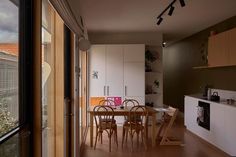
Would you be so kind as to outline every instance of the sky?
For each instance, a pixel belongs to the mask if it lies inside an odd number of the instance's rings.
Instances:
[[[18,42],[18,10],[17,6],[16,6],[9,0],[0,0],[0,43],[14,43]]]

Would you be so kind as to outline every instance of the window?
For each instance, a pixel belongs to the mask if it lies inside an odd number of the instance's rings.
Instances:
[[[9,0],[1,0],[0,3],[0,138],[5,136],[18,126],[19,126],[19,103],[18,99],[19,95],[18,88],[18,77],[19,73],[18,64],[19,53],[18,44],[19,33],[18,32],[18,18],[19,20],[18,11],[18,7],[13,3]]]
[[[42,119],[42,156],[45,157],[53,157],[54,155],[54,139],[53,141],[54,135],[54,104],[55,99],[54,88],[54,84],[55,80],[54,75],[54,52],[52,40],[54,34],[53,33],[53,21],[52,19],[54,15],[54,13],[51,7],[48,2],[49,1],[43,0],[42,3],[42,66]]]

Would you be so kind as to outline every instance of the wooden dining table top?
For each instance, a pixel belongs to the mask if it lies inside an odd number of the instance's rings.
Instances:
[[[125,108],[120,108],[120,106],[112,106],[114,111],[114,115],[124,115],[129,114],[130,110],[132,108],[131,106],[123,107]],[[147,111],[149,115],[154,114],[156,114],[158,111],[151,107],[146,107]],[[89,113],[93,113],[93,111],[94,107],[97,107],[95,106],[90,106],[88,111]],[[100,111],[98,112],[102,114],[102,112]],[[143,111],[140,111],[141,114]],[[144,105],[143,107],[145,107]]]

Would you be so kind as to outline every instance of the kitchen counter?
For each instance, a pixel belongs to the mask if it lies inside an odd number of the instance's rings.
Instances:
[[[203,101],[210,103],[216,103],[220,104],[227,105],[234,107],[236,107],[236,102],[232,103],[228,103],[227,100],[228,99],[221,98],[220,101],[213,101],[206,99],[208,98],[201,95],[203,94],[197,93],[199,94],[184,95],[187,96],[192,97],[200,100]]]
[[[198,136],[232,156],[236,156],[236,147],[235,143],[236,139],[236,133],[235,135],[236,129],[235,121],[236,117],[236,106],[235,102],[231,104],[228,104],[226,99],[222,99],[218,102],[208,100],[200,94],[193,94],[191,95],[186,95],[184,99],[185,103],[184,106],[184,123],[187,129]],[[208,115],[210,121],[210,125],[209,129],[206,128],[198,123],[197,120],[199,116],[198,108],[199,104],[199,101],[209,103],[210,111],[205,115]],[[226,98],[231,98],[231,97],[235,99],[235,96],[227,95],[223,96]]]

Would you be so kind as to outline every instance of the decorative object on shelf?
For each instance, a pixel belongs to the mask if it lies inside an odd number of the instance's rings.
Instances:
[[[145,106],[153,107],[154,106],[154,102],[149,102],[145,103]]]
[[[202,42],[200,49],[201,57],[201,61],[202,63],[200,64],[205,64],[203,65],[207,64],[208,61],[207,56],[207,43],[206,45],[207,41],[207,38],[204,42],[203,44]]]
[[[157,94],[158,93],[159,85],[160,85],[158,80],[155,80],[153,83],[153,87],[152,92],[153,94]]]
[[[156,80],[155,79],[154,84],[156,87],[157,88],[159,88],[159,82],[160,81]]]
[[[152,70],[151,65],[149,65],[158,59],[158,56],[154,54],[159,54],[157,53],[151,52],[150,50],[146,50],[145,55],[145,71],[147,72],[151,72]]]
[[[146,85],[145,92],[145,94],[152,94],[153,92],[152,86],[150,85]]]
[[[211,31],[210,32],[210,36],[213,36],[217,34],[217,32],[213,30]]]
[[[98,71],[93,71],[92,78],[94,79],[98,79]]]

